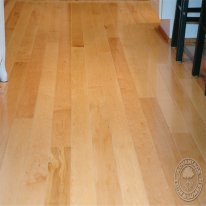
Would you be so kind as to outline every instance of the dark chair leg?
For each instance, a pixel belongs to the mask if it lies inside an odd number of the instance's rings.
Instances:
[[[188,6],[189,2],[188,0],[183,0],[182,3],[182,10],[179,21],[180,21],[180,27],[178,35],[177,50],[176,57],[176,61],[182,61],[183,54],[184,50],[184,43],[186,27],[187,13]]]
[[[198,31],[197,41],[196,44],[194,57],[193,64],[192,75],[194,76],[198,76],[200,72],[200,68],[201,64],[202,55],[204,47],[205,32],[204,31],[201,25],[200,24]]]
[[[194,76],[198,76],[200,72],[200,68],[201,64],[202,55],[204,47],[205,32],[202,24],[206,21],[204,20],[205,16],[205,11],[204,11],[206,4],[206,0],[203,0],[202,3],[202,7],[201,12],[199,25],[198,29],[198,33],[196,42],[194,58],[193,63],[192,75]]]
[[[177,47],[178,33],[179,29],[179,25],[180,11],[179,7],[181,4],[181,0],[177,0],[175,15],[173,30],[171,44],[172,47]]]

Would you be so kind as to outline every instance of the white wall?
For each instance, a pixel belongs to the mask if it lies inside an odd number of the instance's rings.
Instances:
[[[0,81],[2,82],[6,82],[7,80],[7,75],[5,67],[5,28],[4,24],[5,26],[4,19],[4,0],[0,0]]]

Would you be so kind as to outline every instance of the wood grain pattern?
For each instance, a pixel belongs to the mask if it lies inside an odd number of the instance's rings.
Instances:
[[[6,0],[5,5],[7,52],[7,68],[9,72],[9,84],[0,84],[0,205],[37,205],[58,206],[103,205],[107,206],[150,205],[154,206],[177,205],[188,205],[176,195],[173,181],[175,169],[181,159],[189,157],[194,158],[201,166],[205,178],[206,175],[206,101],[199,80],[191,76],[191,70],[192,64],[190,60],[181,64],[175,63],[175,53],[170,46],[158,33],[159,20],[149,1],[94,1],[46,0]],[[206,191],[204,182],[204,187],[200,196],[189,205],[206,205]]]

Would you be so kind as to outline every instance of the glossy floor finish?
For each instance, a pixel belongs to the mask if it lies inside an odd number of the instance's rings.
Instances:
[[[174,187],[174,172],[180,160],[187,157],[195,159],[200,165],[206,180],[206,100],[203,94],[203,86],[199,80],[191,77],[191,60],[187,59],[183,64],[176,63],[174,52],[161,36],[156,28],[159,22],[149,2],[91,3],[69,3],[65,1],[49,1],[45,2],[8,0],[5,6],[7,47],[7,67],[9,74],[9,84],[0,84],[0,205],[36,205],[70,205],[74,206],[81,205],[127,206],[134,205],[188,205],[177,196]],[[189,205],[205,205],[206,201],[206,187],[204,187],[201,196]]]

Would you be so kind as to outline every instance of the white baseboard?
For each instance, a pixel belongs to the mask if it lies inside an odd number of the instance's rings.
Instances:
[[[5,30],[4,13],[4,0],[0,0],[0,81],[2,82],[6,82],[7,80],[7,74],[5,66]]]

